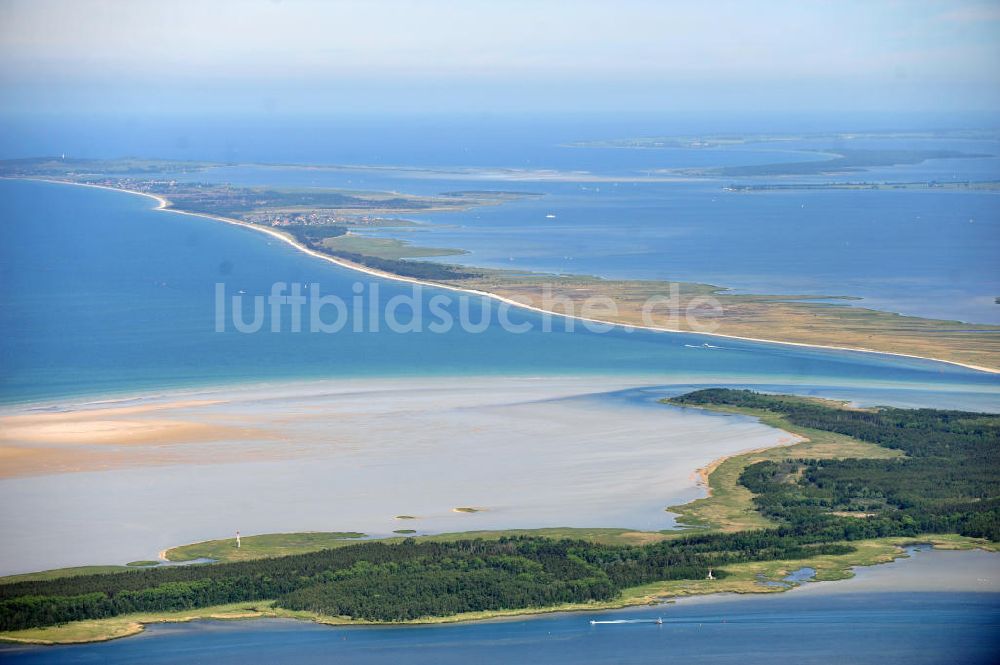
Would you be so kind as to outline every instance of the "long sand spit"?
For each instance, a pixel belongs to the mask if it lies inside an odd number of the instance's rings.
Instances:
[[[156,210],[209,219],[254,230],[268,235],[288,244],[309,256],[332,263],[341,267],[384,279],[436,288],[488,298],[521,309],[599,325],[630,329],[731,339],[762,343],[850,352],[856,352],[933,361],[999,375],[1000,369],[927,356],[854,347],[805,343],[711,332],[694,332],[676,328],[630,324],[557,312],[528,304],[487,291],[462,287],[404,276],[361,265],[311,249],[290,236],[273,229],[221,216],[175,209],[169,200],[157,194],[101,185],[46,178],[16,178],[103,189],[147,197],[157,202]]]

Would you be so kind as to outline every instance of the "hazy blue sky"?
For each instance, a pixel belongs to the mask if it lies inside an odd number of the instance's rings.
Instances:
[[[1000,2],[863,1],[817,2],[510,1],[393,1],[325,2],[264,0],[152,2],[0,0],[0,109],[63,111],[116,109],[133,110],[414,110],[551,109],[596,110],[789,109],[936,110],[1000,108]]]

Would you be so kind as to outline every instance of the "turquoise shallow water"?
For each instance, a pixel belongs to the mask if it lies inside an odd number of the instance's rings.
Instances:
[[[512,322],[532,324],[532,331],[515,335],[500,328],[496,304],[474,299],[467,308],[468,319],[475,324],[488,312],[488,326],[472,334],[456,326],[448,332],[387,332],[383,321],[378,332],[301,333],[293,333],[286,314],[280,332],[270,332],[270,311],[267,307],[261,333],[215,332],[215,288],[221,282],[230,296],[245,290],[247,298],[267,295],[275,281],[319,284],[321,293],[339,295],[348,304],[359,287],[368,295],[377,282],[382,307],[395,295],[412,295],[409,285],[372,279],[304,255],[285,244],[258,233],[204,219],[155,211],[151,200],[115,192],[36,182],[0,181],[0,333],[2,337],[0,401],[19,402],[84,395],[93,396],[222,383],[321,377],[483,374],[587,374],[738,376],[766,377],[776,382],[889,382],[996,388],[995,377],[943,364],[868,354],[838,352],[618,329],[603,334],[564,330],[557,320],[553,332],[543,332],[539,316],[521,311],[510,314]],[[428,299],[439,291],[426,288],[420,311],[431,319]],[[459,303],[445,307],[459,320]],[[692,348],[708,340],[720,348]]]

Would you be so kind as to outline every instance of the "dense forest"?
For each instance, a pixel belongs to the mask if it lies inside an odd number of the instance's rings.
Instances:
[[[396,621],[471,611],[542,607],[562,603],[610,600],[625,588],[659,580],[705,578],[711,567],[716,577],[726,576],[718,567],[739,562],[849,552],[852,548],[774,531],[697,536],[642,546],[613,546],[580,541],[524,537],[446,542],[408,540],[393,544],[369,542],[311,553],[241,562],[169,567],[0,585],[0,630],[11,630],[137,612],[180,610],[240,601],[273,600],[280,607],[369,620]]]
[[[311,249],[323,251],[323,248],[317,245],[323,240],[327,238],[337,237],[345,235],[348,230],[346,225],[329,225],[301,225],[289,226],[284,229],[292,235],[298,241]]]
[[[477,272],[472,272],[462,267],[423,261],[381,258],[357,253],[339,250],[334,250],[317,245],[316,249],[329,255],[382,271],[411,278],[431,280],[454,280],[471,279],[482,275]]]
[[[311,553],[239,562],[170,567],[0,584],[0,630],[13,630],[139,612],[182,610],[234,602],[261,601],[283,608],[376,621],[400,621],[472,611],[518,609],[615,599],[624,589],[655,581],[705,578],[710,568],[716,577],[726,577],[725,566],[750,561],[797,560],[820,554],[841,554],[853,551],[850,542],[867,538],[949,532],[998,539],[998,452],[1000,416],[928,409],[849,409],[801,397],[763,395],[749,391],[713,389],[699,391],[670,400],[677,404],[745,407],[782,414],[791,424],[840,433],[905,452],[901,459],[791,460],[755,463],[745,469],[739,481],[754,492],[757,508],[780,523],[778,528],[743,532],[689,534],[643,546],[607,545],[582,541],[524,537],[443,542],[409,539],[397,543],[367,542]]]
[[[746,390],[706,389],[671,399],[678,404],[727,406],[766,410],[783,416],[790,424],[843,434],[902,452],[907,456],[895,459],[789,460],[778,462],[761,462],[747,467],[739,482],[755,493],[755,504],[763,514],[800,529],[816,529],[839,519],[855,522],[854,528],[866,531],[873,529],[887,535],[914,535],[920,533],[951,533],[1000,540],[1000,416],[951,410],[882,408],[855,410],[801,397],[761,394]]]

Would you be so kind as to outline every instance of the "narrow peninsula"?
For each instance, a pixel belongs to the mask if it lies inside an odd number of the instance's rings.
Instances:
[[[463,248],[422,247],[398,240],[372,237],[365,230],[416,225],[406,215],[463,210],[478,206],[494,206],[540,193],[521,191],[465,190],[417,197],[393,192],[364,192],[314,188],[245,187],[197,182],[197,173],[222,164],[157,160],[75,160],[45,158],[0,161],[0,177],[39,179],[139,193],[156,198],[164,210],[207,217],[268,232],[317,257],[386,278],[421,283],[489,297],[532,310],[566,316],[567,304],[575,317],[622,326],[676,332],[693,332],[728,338],[892,354],[937,360],[991,372],[1000,372],[1000,326],[923,318],[861,307],[850,294],[737,294],[722,286],[689,282],[602,279],[598,277],[497,270],[426,259],[464,254]],[[865,155],[858,164],[913,163],[936,155]],[[596,299],[613,302],[613,307],[592,308]],[[666,309],[647,306],[655,300],[670,304]],[[719,308],[705,308],[707,298],[719,303]],[[946,155],[950,159],[969,155]],[[693,318],[677,313],[694,313]]]

